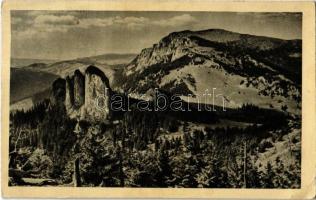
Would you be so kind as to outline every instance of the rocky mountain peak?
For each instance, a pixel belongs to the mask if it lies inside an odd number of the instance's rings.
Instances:
[[[242,34],[232,32],[221,29],[206,29],[208,30],[194,31],[186,30],[178,32],[172,32],[155,44],[150,48],[143,49],[139,55],[128,65],[127,69],[134,71],[141,71],[144,67],[160,63],[167,63],[176,60],[185,55],[191,55],[195,53],[194,49],[204,45],[203,42],[207,41],[208,42],[224,43],[236,41],[241,39]]]

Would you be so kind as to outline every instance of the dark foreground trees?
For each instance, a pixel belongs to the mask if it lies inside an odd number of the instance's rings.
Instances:
[[[46,104],[41,104],[30,112],[35,114],[28,114],[22,112],[12,115],[13,124],[10,128],[11,134],[10,150],[11,154],[10,167],[17,168],[28,161],[28,164],[24,166],[25,170],[41,170],[36,178],[49,178],[57,180],[61,184],[73,185],[74,168],[75,160],[79,160],[78,164],[81,186],[114,187],[177,187],[194,188],[198,187],[219,188],[300,188],[300,150],[288,149],[291,153],[290,157],[292,162],[288,163],[281,157],[271,158],[265,163],[258,157],[276,147],[276,143],[291,143],[287,148],[300,143],[300,137],[289,137],[289,133],[295,129],[299,128],[299,124],[288,125],[287,119],[273,120],[272,116],[279,116],[279,113],[274,113],[251,106],[246,106],[230,117],[238,117],[242,112],[261,113],[253,122],[262,121],[262,116],[272,118],[266,123],[254,124],[245,128],[229,127],[207,127],[202,130],[197,122],[185,121],[175,117],[161,114],[145,113],[135,111],[125,114],[120,120],[118,124],[94,124],[84,121],[76,122],[68,117],[63,107]],[[20,126],[28,131],[19,136]],[[36,120],[30,124],[27,119],[28,115]],[[43,119],[37,118],[42,112],[46,113]],[[29,151],[21,151],[26,148]]]

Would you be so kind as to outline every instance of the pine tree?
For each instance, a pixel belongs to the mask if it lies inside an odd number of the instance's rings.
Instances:
[[[168,182],[170,179],[172,174],[172,170],[170,165],[170,161],[168,151],[164,148],[166,147],[162,146],[158,154],[158,167],[159,171],[157,174],[157,178],[156,176],[158,186],[162,187],[166,187],[168,186]]]

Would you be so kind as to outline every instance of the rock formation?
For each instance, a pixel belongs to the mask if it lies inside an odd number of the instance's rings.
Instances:
[[[85,103],[84,118],[88,120],[89,121],[100,121],[105,120],[109,117],[110,113],[110,107],[109,109],[110,101],[110,94],[111,90],[109,85],[109,81],[102,71],[97,68],[93,66],[90,66],[86,69],[85,74]]]
[[[74,74],[74,83],[73,87],[74,97],[74,106],[77,108],[83,105],[84,104],[85,96],[85,87],[84,89],[85,83],[85,79],[83,74],[78,70],[76,70]]]
[[[101,70],[94,66],[89,66],[85,71],[84,75],[78,70],[75,71],[73,76],[68,76],[64,79],[60,79],[58,82],[56,81],[53,91],[54,97],[54,101],[59,101],[63,102],[67,111],[68,115],[72,118],[78,118],[86,120],[92,122],[103,122],[110,118],[110,100],[111,90],[108,79],[105,75]],[[62,90],[63,95],[59,94]],[[64,85],[62,87],[57,85]]]
[[[74,100],[73,89],[73,79],[68,76],[66,78],[66,89],[65,94],[66,92],[65,97],[65,105],[67,110],[71,109],[73,105]]]
[[[56,79],[53,83],[52,88],[52,96],[51,100],[53,104],[62,104],[65,100],[65,80],[61,78]]]

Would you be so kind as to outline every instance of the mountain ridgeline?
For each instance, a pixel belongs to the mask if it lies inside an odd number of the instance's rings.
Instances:
[[[285,40],[244,34],[240,34],[219,29],[211,29],[200,31],[184,31],[172,33],[162,39],[151,48],[144,49],[133,61],[124,68],[123,76],[119,82],[124,83],[122,89],[130,93],[148,94],[150,96],[152,88],[162,88],[172,93],[177,93],[184,96],[192,95],[194,97],[202,95],[206,89],[211,90],[215,87],[222,92],[229,102],[229,106],[234,107],[239,107],[245,103],[250,103],[265,107],[274,107],[280,110],[283,105],[282,102],[289,102],[290,111],[299,112],[299,107],[301,96],[301,40]],[[221,102],[215,102],[217,105]],[[193,97],[191,100],[195,101]]]

